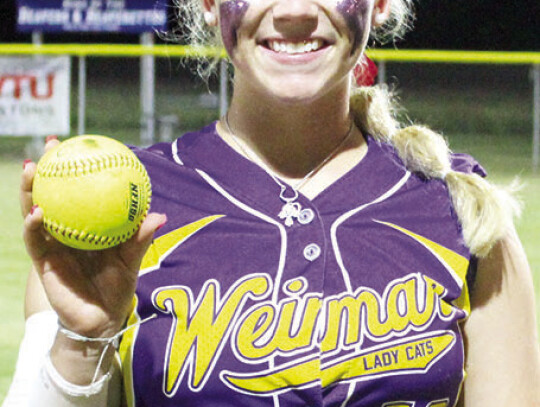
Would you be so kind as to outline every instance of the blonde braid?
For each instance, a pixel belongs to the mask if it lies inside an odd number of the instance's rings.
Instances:
[[[378,139],[392,144],[408,169],[427,178],[443,179],[446,183],[454,208],[462,227],[463,237],[472,254],[484,258],[496,242],[504,236],[513,222],[513,217],[520,214],[520,203],[511,195],[518,189],[516,181],[508,188],[497,187],[476,174],[469,174],[453,171],[451,165],[451,152],[443,136],[426,127],[417,125],[400,128],[394,116],[390,94],[386,88],[375,85],[375,87],[355,89],[352,93],[350,104],[355,122],[359,128]]]
[[[350,107],[356,126],[365,133],[368,133],[378,140],[383,141],[389,141],[400,125],[395,119],[394,105],[391,103],[392,98],[387,87],[383,85],[378,86],[353,88],[351,92],[350,103]]]

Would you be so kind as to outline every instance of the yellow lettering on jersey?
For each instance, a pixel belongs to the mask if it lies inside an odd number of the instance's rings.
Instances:
[[[358,289],[354,295],[343,295],[338,298],[330,298],[325,300],[326,314],[325,320],[326,330],[321,342],[321,351],[326,352],[331,352],[339,349],[341,344],[339,335],[344,331],[344,338],[340,338],[345,347],[357,344],[363,339],[359,336],[364,332],[375,338],[383,338],[393,333],[398,333],[410,328],[424,326],[434,317],[437,311],[444,315],[452,313],[452,306],[441,299],[445,291],[443,286],[426,276],[416,274],[391,283],[388,287],[386,295],[382,298],[376,293],[365,288]],[[406,311],[400,309],[399,300],[400,296],[404,300],[402,306]],[[423,303],[423,310],[420,309],[419,303]]]
[[[223,372],[222,379],[227,384],[236,389],[249,394],[262,394],[267,395],[278,394],[291,388],[305,387],[322,379],[322,386],[326,387],[344,381],[353,381],[368,377],[378,377],[397,372],[404,373],[422,373],[428,370],[446,351],[450,349],[456,340],[454,334],[448,330],[428,336],[419,336],[405,342],[396,341],[381,349],[368,349],[342,357],[319,367],[319,361],[315,359],[308,360],[293,366],[272,368],[253,374],[239,374],[232,372]]]
[[[354,379],[367,376],[380,376],[387,372],[406,371],[410,372],[419,371],[426,371],[437,357],[452,346],[456,339],[451,331],[435,335],[429,336],[378,350],[366,350],[357,355],[348,356],[333,362],[331,366],[323,368],[323,387],[335,383],[337,377],[340,381]]]
[[[252,275],[233,286],[222,301],[219,297],[219,283],[212,280],[205,284],[197,301],[194,306],[190,289],[186,287],[165,287],[156,291],[153,296],[154,305],[163,312],[171,314],[174,321],[170,332],[168,348],[166,358],[166,366],[164,390],[167,395],[171,395],[175,393],[184,373],[191,366],[190,373],[191,377],[190,386],[194,391],[203,386],[211,370],[220,349],[224,346],[233,324],[240,313],[244,302],[249,298],[260,298],[268,294],[271,287],[271,283],[268,277]]]
[[[469,264],[469,260],[455,252],[424,237],[392,223],[377,221],[378,223],[386,225],[395,229],[409,236],[429,249],[451,270],[459,280],[462,290],[460,297],[454,301],[457,307],[465,311],[469,316],[470,312],[470,301],[466,277]]]
[[[284,353],[301,350],[311,346],[315,339],[317,321],[321,307],[321,300],[312,294],[305,296],[302,300],[296,299],[285,300],[280,305],[277,318],[275,308],[271,305],[263,305],[246,314],[245,320],[239,322],[239,328],[236,334],[236,348],[242,356],[249,359],[259,359],[272,355],[276,352]],[[299,306],[302,301],[305,305],[300,312]],[[299,326],[295,327],[295,321],[299,321]]]
[[[438,314],[442,316],[450,315],[453,311],[452,305],[442,300],[446,289],[434,280],[419,274],[413,274],[390,283],[382,299],[378,293],[365,288],[359,288],[354,295],[344,294],[321,300],[317,294],[309,293],[298,298],[282,300],[277,306],[270,303],[258,304],[246,310],[238,321],[234,339],[235,348],[240,356],[249,361],[267,359],[278,355],[287,355],[316,346],[316,341],[321,327],[325,327],[320,344],[322,353],[327,353],[360,345],[365,335],[378,340],[412,329],[420,329]],[[321,306],[325,310],[321,314]]]
[[[188,238],[209,224],[225,215],[215,215],[206,217],[165,234],[155,239],[147,251],[142,261],[139,274],[145,274],[158,268],[164,258]]]

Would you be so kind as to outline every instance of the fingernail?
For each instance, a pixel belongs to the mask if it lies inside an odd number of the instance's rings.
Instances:
[[[25,169],[28,164],[32,162],[32,160],[30,159],[25,159],[23,162],[23,170]]]
[[[46,137],[45,141],[46,143],[53,140],[58,140],[58,136],[56,135],[50,135]]]
[[[31,207],[30,214],[31,215],[33,215],[35,211],[38,207],[38,205],[34,205]]]
[[[160,229],[167,223],[167,218],[165,214],[164,216],[165,218],[163,222],[156,227],[156,231]]]

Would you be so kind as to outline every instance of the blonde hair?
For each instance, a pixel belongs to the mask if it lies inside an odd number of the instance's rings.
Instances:
[[[221,36],[218,28],[209,26],[205,22],[203,17],[204,11],[200,0],[173,0],[175,8],[177,19],[179,23],[177,27],[173,27],[170,32],[166,35],[167,39],[177,42],[188,44],[194,46],[221,46]],[[205,56],[197,58],[196,72],[206,83],[210,76],[216,72],[215,68],[219,60],[217,57],[206,57]]]
[[[506,189],[495,186],[476,174],[470,174],[453,171],[451,165],[451,153],[444,137],[424,126],[415,125],[404,127],[396,120],[396,105],[391,94],[386,86],[379,86],[353,88],[351,92],[350,105],[355,123],[362,132],[372,135],[375,139],[392,144],[408,169],[425,177],[443,179],[446,183],[456,213],[461,225],[464,240],[473,255],[483,257],[487,255],[495,243],[503,237],[512,226],[514,217],[520,214],[520,205],[512,194],[517,188],[516,183]],[[221,45],[219,32],[217,28],[208,27],[203,21],[203,12],[200,0],[175,0],[177,7],[179,20],[182,24],[182,34],[176,38],[192,45]],[[390,16],[384,25],[373,31],[372,38],[381,43],[401,37],[411,26],[413,21],[412,0],[391,0]],[[204,59],[198,66],[198,74],[206,80],[211,73],[216,60]]]
[[[400,38],[410,29],[412,28],[412,24],[414,20],[413,5],[413,0],[390,0],[390,13],[389,17],[382,26],[373,30],[371,34],[373,38],[382,43]]]

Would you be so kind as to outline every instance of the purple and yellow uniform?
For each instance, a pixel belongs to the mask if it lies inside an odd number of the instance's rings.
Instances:
[[[407,171],[391,147],[368,137],[368,152],[360,163],[312,200],[299,196],[303,211],[290,228],[277,216],[283,204],[279,197],[280,187],[262,169],[241,156],[221,140],[212,124],[199,132],[188,134],[171,144],[160,144],[137,152],[153,180],[152,211],[167,213],[168,223],[159,232],[142,263],[134,311],[130,323],[157,316],[126,333],[121,348],[128,406],[283,406],[442,407],[455,405],[464,375],[464,349],[459,324],[470,312],[466,278],[470,257],[445,185],[441,180],[427,180]],[[464,171],[480,171],[470,159],[455,156],[454,163]]]

